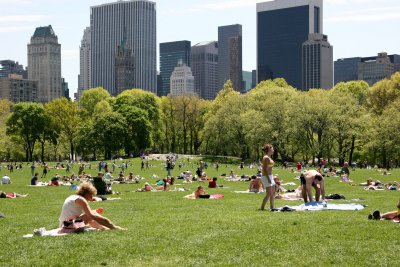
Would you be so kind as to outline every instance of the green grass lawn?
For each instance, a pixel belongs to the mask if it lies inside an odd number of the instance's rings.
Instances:
[[[29,187],[31,176],[29,166],[24,164],[23,170],[15,170],[10,175],[14,184],[0,186],[1,191],[29,194],[26,198],[0,199],[0,209],[7,217],[0,220],[0,235],[1,241],[0,266],[289,266],[400,266],[400,259],[397,255],[400,243],[397,237],[400,225],[387,221],[367,221],[367,215],[377,209],[384,211],[394,210],[399,198],[399,191],[364,191],[361,186],[352,186],[338,182],[339,178],[326,178],[326,194],[339,193],[349,199],[363,199],[358,202],[368,205],[363,211],[336,211],[275,213],[267,211],[258,211],[264,194],[235,194],[234,190],[247,190],[248,182],[225,182],[219,178],[218,182],[225,187],[216,189],[206,189],[209,194],[225,194],[224,199],[210,200],[203,199],[191,200],[182,198],[193,191],[201,183],[183,184],[181,180],[177,180],[178,187],[191,188],[190,192],[173,192],[141,193],[133,192],[147,181],[154,185],[156,179],[150,178],[153,173],[161,177],[167,174],[163,163],[154,161],[148,170],[140,172],[140,159],[134,159],[128,170],[147,178],[138,185],[127,184],[113,185],[113,189],[121,193],[121,200],[89,204],[94,208],[103,207],[105,215],[118,225],[127,228],[127,231],[101,231],[57,237],[45,237],[23,238],[24,234],[32,233],[35,228],[44,227],[48,229],[56,228],[64,199],[74,192],[65,187]],[[382,176],[375,170],[364,170],[356,169],[349,177],[357,183],[364,182],[369,177],[383,181],[395,180],[400,181],[400,170],[391,170],[392,176]],[[219,176],[233,169],[238,174],[252,174],[257,171],[246,168],[243,172],[234,165],[221,164],[218,173],[210,166],[206,171],[209,176]],[[286,182],[300,182],[293,179],[297,175],[277,167],[272,172],[278,174]],[[276,200],[276,206],[301,204],[300,201]],[[93,162],[91,170],[84,170],[94,176],[97,172],[97,163]],[[64,175],[66,170],[51,170],[47,180],[56,173]],[[184,161],[189,169],[194,173],[197,167]],[[176,166],[171,175],[177,175],[181,172]],[[0,176],[8,173],[3,167]],[[79,165],[75,165],[73,171],[77,173]],[[336,203],[349,203],[343,200]]]

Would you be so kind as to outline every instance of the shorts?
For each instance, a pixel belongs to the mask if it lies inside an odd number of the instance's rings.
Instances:
[[[273,175],[269,175],[270,181],[271,181],[269,184],[267,177],[263,175],[261,178],[262,183],[264,186],[265,187],[271,187],[275,185],[275,181],[274,180]]]

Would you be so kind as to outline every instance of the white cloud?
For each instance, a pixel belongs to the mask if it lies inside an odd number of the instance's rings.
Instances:
[[[27,30],[32,31],[32,29],[35,29],[31,26],[11,26],[13,27],[6,26],[2,26],[4,27],[0,27],[0,32],[5,33],[10,33],[14,32],[27,31]]]
[[[219,2],[202,5],[201,7],[205,8],[203,9],[213,10],[230,9],[244,7],[252,6],[256,7],[256,3],[260,2],[260,0],[237,0],[235,1],[231,1]]]
[[[0,16],[0,22],[30,22],[39,21],[43,19],[49,18],[48,16],[40,15],[25,15],[27,16],[21,15],[18,15],[14,16]]]
[[[387,21],[400,20],[400,6],[395,6],[393,7],[373,8],[365,9],[351,10],[343,12],[337,15],[330,17],[328,17],[324,20],[327,22],[370,22]]]
[[[63,49],[63,47],[61,52],[62,56],[62,60],[75,60],[79,59],[79,50],[78,48],[74,49]]]

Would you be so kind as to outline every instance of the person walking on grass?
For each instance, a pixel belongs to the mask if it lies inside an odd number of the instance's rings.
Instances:
[[[273,146],[270,144],[264,144],[263,148],[262,149],[264,152],[264,156],[261,163],[262,163],[262,176],[261,180],[266,192],[266,195],[262,201],[261,210],[265,210],[265,207],[269,199],[270,203],[270,211],[277,211],[274,207],[275,189],[275,182],[272,173],[272,169],[275,163],[272,159],[272,156],[274,152]]]

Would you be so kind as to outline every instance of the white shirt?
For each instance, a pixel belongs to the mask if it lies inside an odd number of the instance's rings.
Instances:
[[[84,198],[78,195],[72,195],[67,198],[66,199],[63,205],[61,214],[59,218],[59,226],[62,227],[63,223],[63,221],[77,218],[78,217],[83,213],[83,209],[75,203],[78,198]]]
[[[10,184],[11,183],[10,178],[10,176],[9,178],[6,174],[2,179],[2,184]]]

